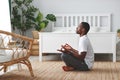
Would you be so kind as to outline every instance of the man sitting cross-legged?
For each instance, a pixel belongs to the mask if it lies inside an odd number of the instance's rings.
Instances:
[[[61,56],[63,61],[65,62],[66,66],[64,66],[62,67],[64,71],[70,71],[74,70],[87,71],[91,69],[94,63],[94,56],[93,49],[90,42],[88,36],[87,38],[87,34],[90,28],[89,24],[86,22],[81,22],[77,28],[76,29],[76,33],[80,35],[79,42],[79,46],[78,50],[74,49],[68,44],[63,45],[60,47],[62,48],[57,50],[63,53],[62,54]]]

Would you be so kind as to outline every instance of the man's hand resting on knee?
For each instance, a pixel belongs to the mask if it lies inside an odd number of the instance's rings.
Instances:
[[[70,54],[72,49],[74,49],[68,44],[64,44],[66,45],[61,45],[61,49],[56,50],[64,53],[69,53]]]

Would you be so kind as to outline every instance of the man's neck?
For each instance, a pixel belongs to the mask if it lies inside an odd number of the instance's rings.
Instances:
[[[80,34],[80,38],[81,37],[85,35],[87,34]]]

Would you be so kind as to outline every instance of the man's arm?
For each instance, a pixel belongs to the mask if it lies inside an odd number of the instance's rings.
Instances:
[[[69,45],[67,44],[63,46],[60,46],[64,49],[66,49],[64,50],[70,53],[77,58],[81,60],[84,60],[85,57],[87,52],[81,52],[79,55],[79,51],[76,50]]]
[[[74,54],[72,55],[81,60],[85,60],[84,59],[86,55],[86,52],[81,52],[79,55],[79,51],[76,50],[72,48],[71,50],[68,50],[72,53],[70,54]]]

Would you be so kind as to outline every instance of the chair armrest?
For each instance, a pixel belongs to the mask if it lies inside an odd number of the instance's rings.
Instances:
[[[18,58],[25,57],[29,57],[30,55],[33,42],[33,39],[28,37],[13,33],[5,31],[0,30],[1,41],[0,42],[0,49],[4,50],[8,53],[6,54],[12,54],[12,59],[16,59],[16,56]],[[23,55],[25,56],[20,56]]]

